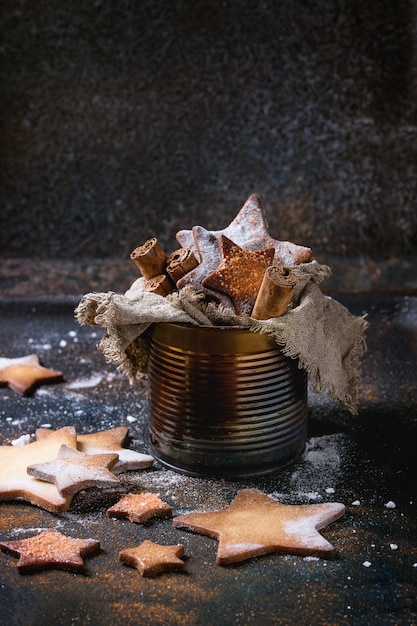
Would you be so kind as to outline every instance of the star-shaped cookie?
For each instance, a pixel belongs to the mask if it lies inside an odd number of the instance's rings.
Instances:
[[[0,542],[0,550],[19,557],[17,564],[19,573],[24,574],[47,569],[60,569],[78,573],[86,573],[83,557],[100,550],[100,542],[93,539],[79,539],[66,536],[55,530],[46,530],[35,536],[21,540]]]
[[[119,561],[138,570],[143,577],[152,577],[165,571],[183,570],[185,563],[179,557],[183,556],[185,548],[181,545],[174,545],[164,546],[153,542],[149,540],[146,540],[137,547],[122,550],[119,554]]]
[[[216,561],[221,566],[273,552],[300,555],[308,555],[327,558],[333,558],[336,549],[317,531],[344,514],[345,508],[343,504],[335,503],[304,505],[286,505],[278,502],[256,489],[244,489],[239,492],[228,508],[215,512],[186,514],[173,519],[173,527],[192,531],[218,539],[219,543]]]
[[[172,507],[168,504],[162,501],[159,494],[145,492],[136,494],[130,493],[125,495],[113,506],[108,509],[107,513],[109,517],[122,518],[128,518],[131,522],[144,523],[150,519],[156,517],[169,517],[172,513]]]
[[[177,283],[178,289],[190,283],[197,289],[202,289],[202,280],[209,274],[215,270],[220,260],[220,239],[222,234],[241,247],[246,250],[258,250],[270,247],[275,248],[274,264],[290,267],[310,261],[312,257],[312,252],[310,248],[285,241],[276,240],[269,234],[266,212],[258,195],[252,193],[232,222],[224,230],[209,231],[200,226],[195,226],[190,230],[182,230],[177,233],[176,237],[182,247],[190,248],[200,261],[200,265],[180,279]]]
[[[202,281],[202,285],[230,296],[237,313],[251,313],[266,270],[272,263],[274,255],[274,248],[269,248],[257,251],[250,251],[244,250],[222,234],[221,239],[221,255],[222,261],[218,268]]]
[[[43,367],[40,363],[39,358],[36,354],[32,354],[23,357],[15,358],[10,358],[0,357],[0,385],[7,385],[15,391],[21,394],[28,394],[35,389],[38,385],[42,384],[59,382],[63,380],[63,375],[61,372]]]
[[[118,460],[112,468],[113,474],[118,474],[125,471],[134,470],[141,470],[152,466],[153,462],[153,457],[149,455],[137,452],[123,447],[123,444],[128,434],[128,426],[121,426],[109,430],[86,434],[77,434],[77,449],[87,454],[94,454],[113,453],[118,455]],[[46,428],[37,428],[35,437],[39,440],[51,434],[53,430]]]
[[[109,471],[118,460],[118,454],[86,454],[63,444],[60,449],[56,458],[47,462],[31,464],[26,468],[29,475],[42,481],[54,483],[61,495],[72,495],[80,490],[92,487],[109,487],[119,484],[119,479]],[[48,437],[40,441],[48,441]]]
[[[74,427],[65,427],[52,433],[50,437],[21,446],[0,445],[0,500],[24,500],[52,512],[59,512],[68,510],[71,502],[71,496],[62,496],[54,484],[38,480],[27,473],[27,467],[32,464],[41,463],[54,459],[62,445],[76,449],[76,433]]]

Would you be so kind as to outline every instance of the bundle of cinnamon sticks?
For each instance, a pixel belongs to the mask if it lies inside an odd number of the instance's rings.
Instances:
[[[178,280],[198,265],[198,262],[193,252],[189,249],[181,248],[168,255],[164,251],[156,238],[151,238],[132,252],[130,256],[146,280],[145,290],[160,295],[165,296],[171,293],[174,289]]]

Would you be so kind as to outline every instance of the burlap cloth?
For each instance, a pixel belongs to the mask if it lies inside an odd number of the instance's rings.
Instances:
[[[128,376],[131,382],[138,382],[146,377],[148,346],[144,333],[151,323],[175,322],[199,325],[236,325],[245,327],[254,332],[266,333],[273,337],[285,355],[299,360],[299,366],[307,371],[313,390],[318,393],[325,391],[340,402],[353,414],[357,412],[360,378],[360,359],[366,349],[365,331],[368,324],[363,317],[355,317],[342,305],[330,297],[324,295],[318,285],[331,274],[330,268],[313,261],[296,267],[296,271],[300,279],[287,313],[280,317],[262,321],[253,319],[246,315],[237,316],[231,309],[207,301],[202,294],[189,285],[166,297],[144,291],[145,279],[139,278],[124,295],[112,292],[102,293],[87,293],[74,312],[79,323],[106,328],[106,332],[99,345],[107,361],[117,364]]]

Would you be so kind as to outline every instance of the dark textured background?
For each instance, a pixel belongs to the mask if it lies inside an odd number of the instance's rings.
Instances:
[[[267,210],[272,235],[304,244],[323,254],[385,259],[410,256],[417,251],[417,0],[307,0],[246,2],[187,0],[172,1],[3,0],[1,7],[2,135],[0,257],[69,259],[117,257],[126,259],[135,246],[156,235],[169,252],[176,248],[175,231],[197,224],[218,229],[227,225],[251,192],[260,193]]]

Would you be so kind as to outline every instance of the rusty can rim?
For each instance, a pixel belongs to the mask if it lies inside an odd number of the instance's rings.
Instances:
[[[204,326],[173,322],[160,322],[151,325],[146,332],[155,340],[174,347],[197,352],[221,354],[255,352],[280,348],[277,343],[269,334],[252,331],[249,327],[235,326]]]

